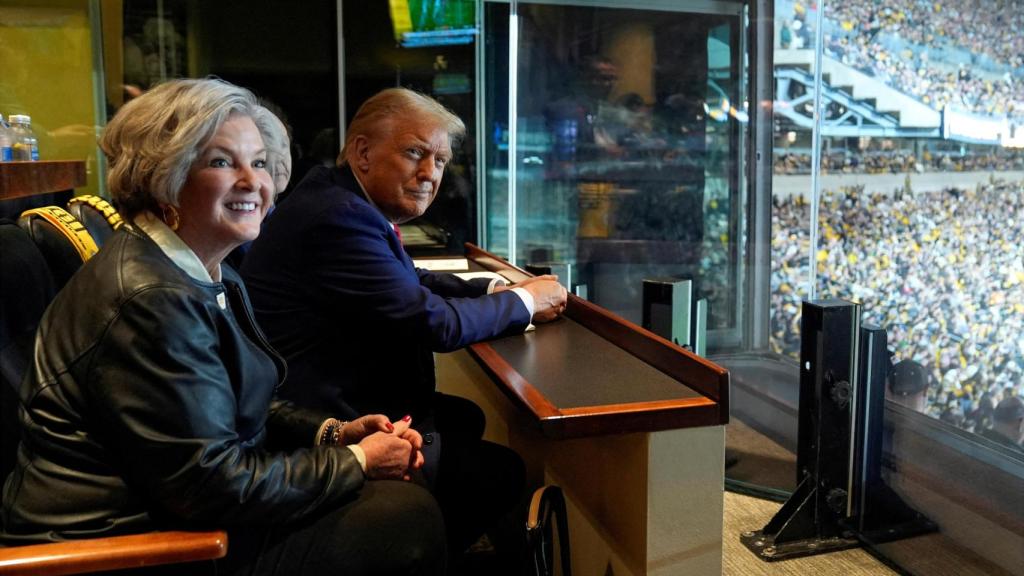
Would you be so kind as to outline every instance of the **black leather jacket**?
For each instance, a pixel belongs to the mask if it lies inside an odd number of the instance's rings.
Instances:
[[[73,277],[48,308],[37,334],[34,362],[20,391],[23,436],[16,467],[3,489],[3,541],[40,541],[140,532],[158,528],[220,528],[255,527],[297,520],[351,496],[365,481],[359,463],[349,449],[311,446],[323,416],[272,400],[285,373],[284,363],[257,328],[245,290],[236,273],[223,266],[223,283],[196,282],[169,259],[147,235],[126,225]]]

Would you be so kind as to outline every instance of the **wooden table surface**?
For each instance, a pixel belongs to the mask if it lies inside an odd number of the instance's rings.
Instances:
[[[470,351],[513,401],[532,413],[545,436],[560,438],[639,432],[724,424],[728,422],[729,374],[725,369],[591,303],[570,295],[565,317],[550,323],[538,325],[536,331],[472,345]],[[499,271],[513,279],[528,275],[498,257],[467,243],[467,255],[473,268]]]

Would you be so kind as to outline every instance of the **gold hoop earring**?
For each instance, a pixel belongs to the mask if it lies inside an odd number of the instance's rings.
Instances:
[[[162,212],[162,218],[164,222],[172,231],[176,231],[180,225],[180,215],[176,208],[170,204],[161,208]]]

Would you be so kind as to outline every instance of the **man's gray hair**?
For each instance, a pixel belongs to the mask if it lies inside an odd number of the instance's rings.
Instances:
[[[275,183],[275,195],[284,191],[276,188],[278,176],[284,176],[285,181],[290,180],[290,168],[292,164],[290,146],[290,139],[286,127],[280,117],[269,108],[261,104],[256,110],[253,120],[263,140],[267,153],[267,160],[266,164],[267,170]]]
[[[428,118],[446,130],[449,136],[451,148],[455,148],[459,140],[465,135],[466,129],[462,120],[448,109],[431,97],[405,88],[389,88],[379,92],[364,102],[357,111],[347,129],[345,142],[337,161],[338,166],[346,164],[348,155],[352,150],[356,137],[361,136],[371,138],[379,135],[384,128],[389,127],[392,118],[410,115]]]

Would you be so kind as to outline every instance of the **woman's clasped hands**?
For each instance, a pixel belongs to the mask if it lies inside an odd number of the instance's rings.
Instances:
[[[345,424],[342,429],[339,442],[342,445],[357,444],[363,451],[366,457],[366,476],[371,479],[396,479],[411,480],[410,472],[423,466],[424,458],[422,453],[423,439],[419,432],[411,428],[411,416],[406,416],[394,424],[384,415],[376,414],[361,417]]]

